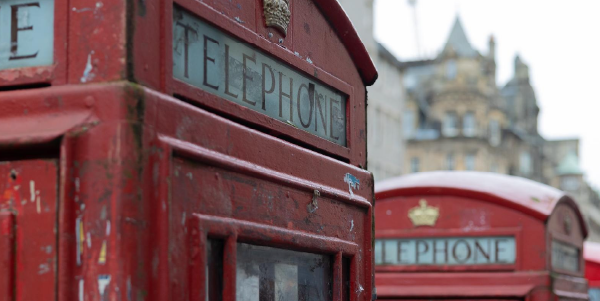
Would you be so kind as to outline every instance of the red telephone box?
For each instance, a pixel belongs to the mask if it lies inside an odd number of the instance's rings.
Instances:
[[[373,83],[378,73],[340,5],[336,1],[240,0],[229,1],[159,0],[33,0],[29,2],[7,0],[0,3],[0,173],[2,200],[0,204],[0,300],[299,300],[371,300],[373,283],[372,249],[373,181],[366,169],[366,86]]]
[[[589,297],[590,301],[596,301],[600,300],[600,243],[588,241],[584,243],[584,250],[583,254],[585,261],[585,276],[588,281],[589,289]]]
[[[376,187],[376,200],[375,254],[377,295],[379,299],[402,300],[425,299],[432,300],[475,300],[479,299],[530,300],[588,300],[587,283],[584,278],[583,241],[587,235],[587,229],[578,208],[573,200],[562,192],[551,187],[521,178],[490,173],[470,172],[429,172],[408,175],[381,182]]]

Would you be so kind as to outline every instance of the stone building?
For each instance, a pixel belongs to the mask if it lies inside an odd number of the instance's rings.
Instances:
[[[402,78],[399,61],[382,45],[375,41],[373,30],[373,0],[338,0],[348,15],[371,56],[378,70],[379,76],[377,81],[372,87],[368,87],[367,111],[368,133],[367,146],[368,150],[367,159],[368,163],[367,168],[373,173],[376,180],[400,175],[403,171],[404,155],[404,139],[402,135],[402,113],[406,94],[401,84]]]
[[[487,53],[482,53],[472,47],[459,18],[457,17],[445,45],[437,57],[425,60],[402,62],[403,80],[407,95],[402,124],[406,145],[404,173],[440,170],[466,170],[495,172],[520,176],[551,185],[564,190],[573,195],[586,215],[591,234],[590,240],[600,240],[600,202],[597,194],[585,181],[578,162],[579,139],[555,140],[546,140],[537,132],[539,109],[535,93],[529,78],[529,66],[517,55],[514,61],[514,74],[511,80],[502,87],[496,85],[496,62],[494,37],[489,38]]]

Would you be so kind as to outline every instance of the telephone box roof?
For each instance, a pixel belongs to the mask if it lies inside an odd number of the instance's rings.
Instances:
[[[600,243],[587,241],[585,242],[584,243],[584,247],[583,256],[585,260],[594,262],[600,264]]]
[[[417,195],[452,195],[473,198],[491,202],[520,211],[545,222],[559,203],[564,203],[572,207],[577,214],[585,238],[587,236],[587,228],[580,211],[574,200],[562,191],[547,185],[523,178],[495,173],[459,171],[439,171],[431,172],[415,173],[386,180],[376,183],[375,188],[376,199],[380,200],[391,197]]]
[[[351,21],[338,1],[324,0],[314,0],[314,2],[320,9],[326,19],[328,20],[349,53],[365,85],[370,86],[376,81],[378,74],[375,66],[366,48],[355,29]]]

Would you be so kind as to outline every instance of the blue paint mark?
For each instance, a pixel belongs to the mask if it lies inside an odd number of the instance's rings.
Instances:
[[[359,187],[360,183],[359,179],[347,172],[344,178],[344,182],[350,184],[348,185],[354,189],[360,189]]]

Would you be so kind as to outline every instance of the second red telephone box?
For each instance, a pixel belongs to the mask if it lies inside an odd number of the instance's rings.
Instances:
[[[489,173],[467,172],[431,172],[414,174],[385,181],[376,186],[376,215],[375,246],[376,284],[378,298],[396,300],[424,299],[437,300],[453,299],[458,300],[493,299],[516,300],[588,300],[587,282],[584,278],[582,250],[587,230],[581,214],[574,200],[557,189],[522,178]]]

